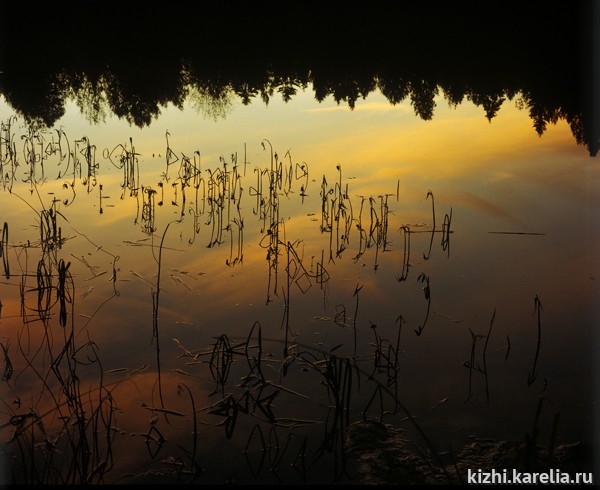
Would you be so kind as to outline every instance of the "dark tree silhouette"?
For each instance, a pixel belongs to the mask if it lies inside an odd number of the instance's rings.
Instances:
[[[453,106],[469,100],[482,108],[483,116],[492,121],[505,101],[520,96],[522,108],[529,111],[533,129],[541,135],[549,125],[563,119],[569,123],[576,141],[596,156],[599,143],[596,53],[593,46],[594,20],[598,15],[591,0],[549,4],[541,2],[371,2],[367,5],[318,3],[287,4],[264,2],[259,5],[222,2],[212,4],[178,1],[163,5],[140,5],[92,0],[77,3],[67,2],[35,4],[1,1],[0,6],[0,93],[15,110],[28,120],[51,126],[63,114],[66,101],[73,98],[91,121],[99,121],[110,112],[140,127],[151,123],[168,103],[181,107],[187,96],[194,97],[211,115],[227,113],[222,109],[236,98],[246,105],[258,98],[267,104],[274,95],[290,101],[299,89],[311,86],[318,102],[330,96],[352,108],[377,87],[393,105],[408,99],[417,115],[426,120],[436,117],[434,97],[441,93]]]

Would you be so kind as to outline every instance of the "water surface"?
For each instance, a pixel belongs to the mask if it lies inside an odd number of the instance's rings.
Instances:
[[[68,97],[50,125],[2,98],[2,184],[0,220],[3,225],[0,335],[4,356],[2,431],[6,481],[127,483],[143,481],[273,483],[361,481],[355,467],[347,464],[344,444],[350,425],[367,418],[405,429],[410,446],[443,455],[470,442],[472,437],[532,442],[546,448],[577,442],[593,446],[597,399],[593,351],[597,319],[599,169],[592,139],[578,139],[571,119],[555,112],[541,132],[532,118],[532,94],[503,92],[493,113],[474,96],[453,104],[444,90],[431,90],[432,118],[418,111],[416,92],[391,104],[382,82],[351,102],[330,92],[319,99],[318,84],[297,83],[292,97],[275,90],[267,103],[232,92],[217,105],[193,84],[178,107],[165,101],[141,128],[131,118],[108,110],[103,120],[81,113],[81,102]],[[582,456],[579,466],[591,472],[592,464]]]

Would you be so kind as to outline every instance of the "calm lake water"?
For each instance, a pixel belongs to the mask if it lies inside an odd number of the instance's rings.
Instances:
[[[361,481],[361,468],[348,464],[345,444],[350,426],[364,419],[379,421],[404,430],[407,446],[427,454],[451,454],[476,438],[521,441],[548,448],[577,443],[592,448],[597,438],[598,392],[596,355],[598,320],[600,165],[585,145],[578,144],[566,119],[559,118],[539,135],[519,93],[500,102],[493,118],[470,99],[454,105],[436,91],[433,118],[423,119],[408,98],[393,105],[378,87],[350,108],[329,95],[319,102],[311,85],[297,88],[289,101],[275,93],[266,104],[257,99],[246,105],[232,95],[216,104],[194,90],[179,107],[167,103],[149,125],[140,128],[110,113],[91,123],[72,98],[50,127],[31,125],[2,97],[0,103],[2,265],[0,335],[4,363],[0,417],[5,482],[191,483],[320,483]],[[585,449],[580,468],[593,471]]]
[[[598,162],[573,142],[567,125],[559,123],[540,138],[530,127],[529,117],[508,101],[492,123],[473,104],[450,108],[441,100],[434,121],[421,121],[404,105],[393,107],[375,93],[352,110],[329,101],[316,104],[308,90],[290,101],[231,107],[227,119],[210,120],[190,108],[168,108],[151,127],[139,130],[113,118],[99,126],[87,124],[72,105],[54,129],[33,133],[3,104],[3,136],[15,144],[17,167],[4,160],[3,222],[2,343],[14,371],[3,387],[4,418],[31,412],[36,437],[56,443],[55,465],[69,465],[57,455],[69,436],[60,417],[70,416],[69,400],[76,389],[85,414],[103,414],[98,424],[110,432],[112,467],[103,477],[106,482],[136,481],[152,471],[169,474],[181,464],[189,470],[196,431],[195,463],[205,470],[199,480],[253,482],[258,458],[248,464],[243,455],[247,444],[258,454],[276,438],[292,462],[301,454],[308,469],[323,443],[332,445],[318,461],[342,457],[334,451],[343,435],[325,365],[337,358],[342,392],[353,392],[342,414],[351,422],[367,416],[402,425],[407,414],[395,404],[394,395],[415,418],[438,450],[465,444],[470,436],[520,440],[533,429],[538,400],[545,399],[539,425],[541,443],[550,439],[554,415],[560,414],[557,442],[590,441],[595,402],[593,357],[597,263]],[[249,413],[218,404],[224,400],[249,401]],[[289,474],[284,460],[279,477],[288,483],[303,479],[300,471]],[[266,463],[256,479],[275,480]],[[16,430],[5,426],[5,441]]]

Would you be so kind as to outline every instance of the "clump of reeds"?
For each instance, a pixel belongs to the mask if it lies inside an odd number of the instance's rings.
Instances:
[[[36,277],[37,288],[26,289],[23,282],[22,294],[37,293],[37,320],[29,320],[23,316],[24,325],[17,339],[17,352],[22,360],[18,375],[25,371],[32,375],[32,397],[26,406],[19,397],[11,405],[5,400],[5,406],[10,416],[8,424],[12,432],[7,448],[10,465],[9,481],[30,484],[73,484],[102,482],[105,474],[114,464],[113,444],[114,436],[114,413],[115,407],[110,388],[104,384],[101,365],[96,346],[90,339],[78,344],[74,324],[75,284],[69,263],[57,257],[50,243],[42,245],[42,257],[38,263]],[[96,387],[86,386],[80,372],[82,365],[87,370],[96,367],[98,374]],[[37,345],[32,345],[30,326],[34,321],[41,323],[43,335]],[[3,346],[5,357],[4,381],[9,382],[12,377],[12,364],[8,354],[8,347]],[[42,241],[54,242],[54,233],[41,232]],[[46,407],[42,412],[35,406],[43,400]],[[42,221],[39,228],[45,228],[47,221]],[[26,271],[22,276],[24,281],[29,275]],[[53,215],[46,214],[50,222]]]

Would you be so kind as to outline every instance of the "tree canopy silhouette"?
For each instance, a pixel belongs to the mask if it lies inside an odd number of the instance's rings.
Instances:
[[[207,112],[218,116],[236,98],[246,105],[257,98],[267,103],[274,95],[290,101],[299,89],[311,87],[318,102],[329,96],[354,108],[356,102],[378,88],[393,105],[409,99],[417,115],[426,120],[435,117],[435,96],[441,93],[451,105],[468,100],[481,107],[486,118],[494,119],[504,101],[518,97],[521,108],[529,111],[533,129],[541,135],[549,125],[566,119],[577,142],[595,156],[600,142],[594,83],[593,23],[598,14],[591,0],[550,4],[539,2],[371,2],[365,5],[308,2],[295,5],[268,2],[259,4],[180,2],[143,5],[94,1],[32,4],[17,2],[1,4],[0,92],[8,103],[27,119],[51,126],[64,114],[66,101],[72,98],[92,121],[99,121],[110,112],[138,126],[149,125],[169,102],[180,108],[187,97],[194,97]]]

